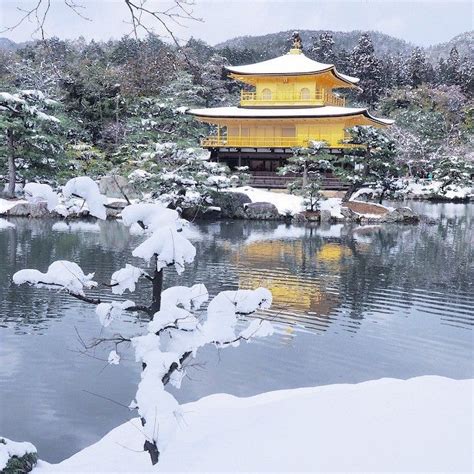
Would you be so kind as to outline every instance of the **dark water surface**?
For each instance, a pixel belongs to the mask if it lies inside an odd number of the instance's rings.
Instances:
[[[289,227],[284,224],[240,221],[200,224],[193,227],[193,238],[199,257],[180,278],[168,270],[165,285],[205,282],[212,295],[220,290],[266,286],[272,290],[275,302],[268,315],[276,321],[277,335],[223,351],[204,349],[176,396],[184,403],[218,391],[247,396],[271,390],[339,383],[352,383],[384,377],[404,378],[433,374],[456,378],[473,378],[473,334],[474,316],[472,240],[472,205],[413,203],[417,210],[441,219],[440,224],[412,226],[365,226]],[[74,232],[52,231],[53,220],[12,219],[17,228],[0,230],[0,435],[35,443],[42,458],[55,463],[99,439],[104,434],[133,415],[125,408],[91,393],[128,405],[135,392],[140,373],[130,351],[124,353],[121,366],[109,366],[102,360],[109,349],[82,355],[78,335],[85,340],[114,333],[137,334],[143,323],[128,315],[128,320],[102,330],[92,307],[57,292],[10,285],[12,274],[23,267],[45,270],[52,260],[63,259],[76,261],[86,273],[95,271],[97,281],[108,281],[112,272],[131,261],[130,251],[142,238],[130,235],[118,221],[89,225]],[[146,287],[131,298],[137,302],[148,295]]]

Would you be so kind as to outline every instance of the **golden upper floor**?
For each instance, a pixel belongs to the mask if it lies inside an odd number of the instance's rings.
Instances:
[[[334,93],[332,89],[347,88],[356,88],[359,79],[339,73],[334,65],[316,62],[304,55],[300,49],[292,49],[288,54],[266,61],[244,66],[227,67],[230,77],[252,87],[252,90],[241,90],[240,106],[245,107],[310,107],[330,105],[344,107],[345,99]]]

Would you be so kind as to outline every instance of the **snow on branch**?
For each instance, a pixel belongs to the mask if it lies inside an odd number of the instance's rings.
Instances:
[[[122,315],[123,311],[131,309],[135,307],[135,302],[128,300],[121,302],[113,301],[109,303],[102,302],[97,305],[96,309],[96,313],[102,326],[105,327],[109,326],[113,320]]]
[[[188,239],[171,227],[165,227],[156,231],[147,239],[135,249],[133,250],[132,255],[147,261],[156,255],[156,266],[158,271],[168,266],[174,265],[177,273],[179,274],[183,272],[186,263],[192,263],[196,254],[196,248],[190,243]]]
[[[59,203],[59,199],[58,195],[49,185],[45,184],[30,182],[32,183],[28,183],[24,186],[24,190],[25,198],[30,202],[35,203],[43,201],[47,201],[47,209],[50,211],[54,210]]]
[[[76,263],[64,260],[59,260],[50,264],[46,273],[43,273],[35,269],[24,269],[17,272],[13,275],[13,282],[18,285],[26,283],[39,288],[58,289],[62,289],[67,290],[70,294],[75,295],[84,296],[84,288],[89,289],[97,286],[97,282],[93,281],[94,273],[85,274],[80,267]]]
[[[111,285],[112,293],[121,295],[127,290],[134,293],[138,279],[146,273],[141,269],[127,263],[126,266],[113,273],[111,277]]]
[[[89,209],[91,215],[103,220],[106,220],[106,209],[105,205],[107,202],[107,198],[100,193],[98,185],[90,178],[86,176],[82,176],[71,179],[67,182],[63,189],[63,194],[66,198],[79,197],[85,200]]]

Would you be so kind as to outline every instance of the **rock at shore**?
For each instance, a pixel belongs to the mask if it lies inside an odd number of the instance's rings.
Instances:
[[[393,210],[381,218],[381,222],[389,223],[393,223],[397,222],[402,223],[417,223],[420,221],[420,217],[409,208],[407,207],[400,207],[402,208],[397,208]]]
[[[253,220],[277,220],[281,218],[277,208],[275,205],[267,202],[254,202],[245,205],[245,218]]]
[[[25,217],[30,217],[35,218],[44,217],[49,215],[46,202],[32,203],[27,202],[23,201],[20,201],[1,214],[6,216]]]
[[[130,184],[127,179],[121,176],[116,175],[110,176],[108,175],[101,178],[99,183],[99,187],[100,193],[105,195],[111,198],[119,198],[123,199],[126,195],[130,199],[134,199],[139,197],[139,194],[132,184]]]
[[[212,197],[213,201],[213,205],[221,209],[221,216],[225,218],[245,218],[245,206],[252,202],[248,195],[240,192],[217,192]]]

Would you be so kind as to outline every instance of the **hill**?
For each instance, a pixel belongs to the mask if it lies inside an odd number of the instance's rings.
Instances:
[[[250,49],[262,51],[265,56],[272,57],[280,55],[288,50],[289,40],[294,30],[290,30],[261,36],[244,36],[231,39],[215,45],[216,48],[221,49],[228,47],[234,49]],[[405,41],[380,32],[373,31],[369,31],[375,50],[378,55],[382,55],[386,53],[397,53],[408,54],[413,50],[415,46]],[[336,52],[343,49],[351,50],[357,43],[359,37],[365,31],[355,30],[350,32],[331,32],[334,38]],[[305,48],[310,49],[313,42],[313,37],[317,37],[326,30],[299,30]]]
[[[437,60],[441,58],[447,58],[452,48],[453,48],[455,45],[461,57],[467,57],[474,58],[474,31],[469,31],[456,36],[446,43],[442,43],[426,48],[427,55],[431,58]]]
[[[20,45],[7,38],[1,37],[0,38],[0,50],[13,51],[17,50],[20,46]]]

